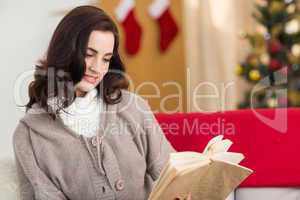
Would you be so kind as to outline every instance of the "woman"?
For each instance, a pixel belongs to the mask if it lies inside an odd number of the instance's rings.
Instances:
[[[29,101],[26,107],[26,113],[16,128],[13,137],[13,143],[20,184],[21,199],[28,200],[54,199],[59,200],[68,199],[72,200],[115,199],[147,199],[152,187],[169,155],[174,150],[165,137],[153,115],[147,102],[137,95],[127,91],[129,85],[125,75],[125,69],[118,52],[119,38],[117,27],[108,15],[101,9],[90,6],[82,6],[74,9],[64,17],[57,27],[50,42],[45,59],[37,66],[33,82],[29,86]]]

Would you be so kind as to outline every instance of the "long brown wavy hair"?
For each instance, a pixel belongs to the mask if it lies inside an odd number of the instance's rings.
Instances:
[[[74,85],[81,81],[86,69],[85,58],[88,41],[91,32],[95,30],[112,32],[114,36],[114,43],[113,54],[109,66],[109,71],[103,78],[97,87],[98,93],[107,104],[116,104],[122,99],[121,89],[128,89],[130,83],[125,76],[125,67],[121,59],[118,51],[119,45],[119,35],[117,27],[113,21],[102,9],[92,6],[79,6],[70,11],[60,22],[55,30],[49,45],[45,58],[40,60],[36,66],[34,79],[29,86],[29,101],[26,105],[26,112],[36,102],[49,113],[54,119],[59,110],[65,108],[73,102],[75,98],[75,94]],[[48,98],[57,97],[64,103],[56,110],[50,110],[48,104]],[[61,84],[63,83],[72,83],[70,84]]]

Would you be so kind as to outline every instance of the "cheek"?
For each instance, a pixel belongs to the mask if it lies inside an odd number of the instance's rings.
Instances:
[[[108,67],[107,69],[103,69],[101,72],[101,75],[98,81],[98,82],[102,81],[104,77],[107,73],[108,71]]]
[[[109,68],[109,64],[106,64],[103,69],[102,72],[103,76],[104,75],[108,72]]]
[[[86,67],[85,65],[86,69],[84,70],[88,71],[89,68],[87,67],[89,67],[91,63],[90,59],[86,58],[85,61],[85,63]]]

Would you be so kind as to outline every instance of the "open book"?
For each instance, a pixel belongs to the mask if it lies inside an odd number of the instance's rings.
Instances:
[[[148,200],[174,200],[176,197],[185,198],[190,191],[193,199],[198,200],[225,200],[228,195],[247,177],[254,171],[238,164],[245,158],[242,153],[226,152],[232,144],[231,140],[225,139],[223,141],[223,136],[219,135],[210,140],[202,153],[185,151],[187,152],[181,152],[171,153],[169,161],[167,162],[153,188]]]

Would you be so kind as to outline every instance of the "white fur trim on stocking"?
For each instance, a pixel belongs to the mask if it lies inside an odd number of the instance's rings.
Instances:
[[[125,20],[125,19],[128,15],[130,11],[134,8],[135,4],[135,0],[120,0],[120,2],[115,11],[116,16],[117,20],[121,22]]]
[[[154,0],[154,2],[150,5],[149,10],[150,15],[155,18],[157,18],[161,16],[168,7],[169,9],[170,4],[170,0]]]

